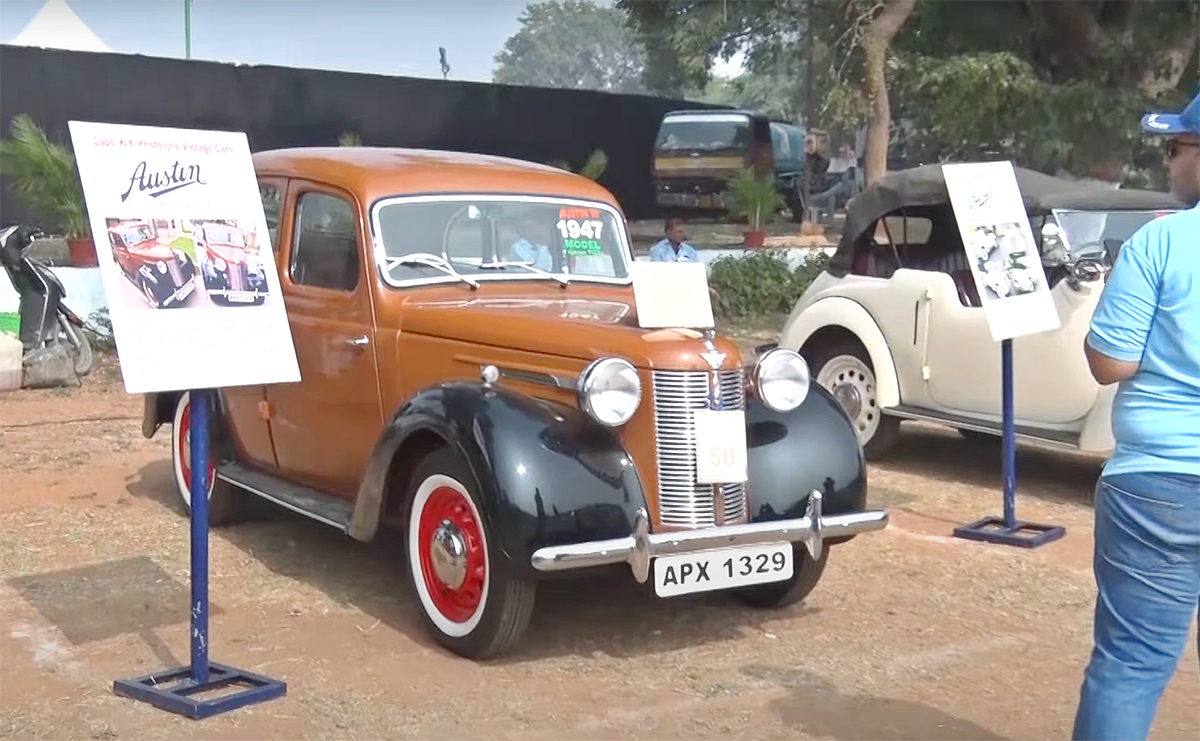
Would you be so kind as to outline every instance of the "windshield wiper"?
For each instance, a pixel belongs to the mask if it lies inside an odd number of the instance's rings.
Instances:
[[[533,264],[526,262],[508,261],[500,262],[494,261],[489,263],[481,263],[478,268],[485,269],[502,269],[513,266],[522,267],[536,274],[552,278],[565,287],[571,282],[568,276],[549,272],[533,266]]]
[[[429,253],[413,253],[398,257],[387,256],[386,262],[389,272],[394,268],[401,265],[418,265],[438,269],[469,284],[474,289],[479,288],[479,283],[471,278],[456,271],[450,262],[439,256]]]

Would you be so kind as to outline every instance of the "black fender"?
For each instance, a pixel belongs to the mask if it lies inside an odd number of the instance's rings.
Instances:
[[[867,472],[864,454],[855,434],[852,423],[842,407],[826,389],[814,382],[802,404],[792,411],[783,413],[773,411],[752,395],[747,397],[748,493],[750,521],[757,522],[803,517],[811,490],[818,490],[823,494],[822,511],[827,515],[865,510],[867,494]]]
[[[479,487],[481,514],[515,573],[532,579],[544,576],[530,565],[533,552],[540,547],[624,537],[633,531],[637,509],[646,507],[643,487],[636,466],[613,431],[591,421],[577,408],[534,398],[511,390],[465,382],[445,384],[421,391],[403,405],[384,430],[374,450],[357,495],[348,535],[362,541],[373,539],[384,512],[406,514],[408,475],[396,475],[397,467],[408,472],[431,443],[452,446],[467,462]]]

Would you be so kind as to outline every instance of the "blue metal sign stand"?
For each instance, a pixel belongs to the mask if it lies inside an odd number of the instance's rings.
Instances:
[[[114,680],[114,694],[146,702],[159,708],[195,719],[205,718],[251,704],[277,698],[286,695],[286,684],[281,681],[209,661],[208,601],[208,515],[209,427],[208,422],[211,399],[209,390],[192,390],[190,394],[190,443],[191,465],[190,479],[191,571],[191,608],[190,612],[191,664],[132,679]],[[209,699],[202,699],[200,695],[222,693]]]
[[[1059,539],[1065,535],[1064,527],[1017,521],[1015,513],[1015,473],[1016,463],[1013,392],[1012,339],[1004,339],[1001,344],[1002,365],[1003,463],[1003,519],[990,516],[955,529],[954,536],[967,539],[1030,548],[1034,548]]]

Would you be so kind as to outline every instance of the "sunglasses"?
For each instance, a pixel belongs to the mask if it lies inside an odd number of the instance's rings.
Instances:
[[[1172,159],[1179,155],[1184,147],[1200,147],[1200,143],[1196,142],[1183,141],[1172,139],[1166,143],[1165,155],[1167,159]]]

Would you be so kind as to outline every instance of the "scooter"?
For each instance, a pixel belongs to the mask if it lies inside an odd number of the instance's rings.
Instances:
[[[85,322],[63,303],[66,292],[61,282],[45,265],[29,257],[28,253],[38,232],[28,227],[14,225],[0,229],[0,261],[20,299],[20,337],[25,354],[63,344],[72,359],[76,374],[82,377],[89,373],[93,364],[93,352],[84,330]]]

